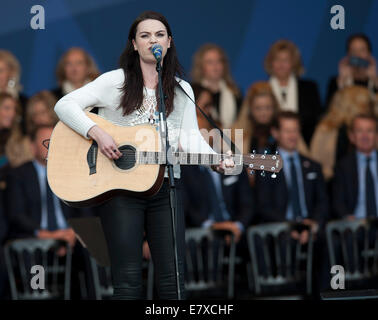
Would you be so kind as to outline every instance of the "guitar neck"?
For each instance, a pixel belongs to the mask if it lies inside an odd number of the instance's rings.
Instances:
[[[176,163],[182,165],[216,165],[228,155],[224,154],[213,154],[193,153],[179,152],[171,153],[172,157],[173,158],[169,159],[171,163]],[[143,151],[137,153],[137,162],[141,164],[167,164],[165,152],[151,152]],[[236,165],[240,165],[243,164],[243,155],[235,154],[237,155],[233,155],[233,159]]]

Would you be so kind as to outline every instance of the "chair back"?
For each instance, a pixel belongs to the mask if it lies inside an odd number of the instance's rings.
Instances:
[[[311,232],[309,232],[309,239],[307,243],[302,245],[299,241],[295,240],[291,237],[291,232],[297,229],[299,225],[288,222],[280,223],[267,223],[249,227],[247,231],[247,235],[248,247],[250,255],[255,294],[261,294],[263,286],[268,287],[276,287],[284,285],[297,284],[304,282],[306,289],[306,294],[310,295],[312,290],[311,282],[313,249],[313,237]]]
[[[227,285],[227,296],[230,300],[234,295],[234,283],[235,263],[236,247],[233,234],[229,232],[215,231],[210,229],[200,228],[188,228],[185,233],[186,242],[185,273],[185,285],[187,291],[198,291],[211,289]],[[226,235],[230,236],[230,240],[229,249],[225,240]],[[225,282],[223,268],[227,267],[227,279]],[[224,254],[227,249],[228,254]]]
[[[68,242],[51,239],[42,239],[30,238],[14,240],[9,242],[4,246],[5,259],[10,285],[12,300],[27,300],[62,299],[68,300],[70,296],[71,264],[72,252]],[[65,250],[65,256],[59,256],[59,250]],[[42,279],[43,283],[36,281]]]
[[[326,226],[326,233],[329,256],[331,266],[340,265],[344,268],[346,281],[361,280],[366,279],[378,274],[378,246],[377,229],[373,221],[363,219],[353,220],[354,221],[343,220],[329,221]]]

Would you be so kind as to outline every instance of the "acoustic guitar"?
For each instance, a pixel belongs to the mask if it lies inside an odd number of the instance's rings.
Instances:
[[[48,182],[53,192],[63,201],[67,204],[74,207],[80,207],[96,205],[105,201],[116,195],[125,194],[132,194],[136,196],[150,196],[156,194],[162,186],[164,176],[166,160],[166,152],[162,152],[160,135],[155,125],[118,126],[87,110],[86,114],[100,127],[112,136],[122,154],[119,159],[111,160],[101,153],[95,140],[87,140],[60,120],[55,126],[49,142],[47,160],[47,174]],[[280,155],[254,154],[234,154],[233,159],[236,166],[240,165],[247,166],[252,170],[259,170],[263,172],[272,172],[273,178],[281,169],[283,164]],[[173,152],[168,155],[171,163],[177,163],[181,165],[215,165],[225,158],[224,154],[212,154]]]

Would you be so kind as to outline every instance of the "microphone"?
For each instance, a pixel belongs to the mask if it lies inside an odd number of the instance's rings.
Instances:
[[[151,47],[151,51],[158,63],[159,62],[160,62],[162,58],[163,47],[159,44],[155,44]]]

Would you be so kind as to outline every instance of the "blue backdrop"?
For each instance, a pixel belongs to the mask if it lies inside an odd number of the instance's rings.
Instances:
[[[55,66],[62,53],[71,46],[81,46],[92,54],[102,72],[117,68],[119,56],[125,45],[129,27],[138,14],[145,10],[155,10],[165,14],[171,26],[178,50],[180,61],[189,75],[193,52],[204,42],[214,42],[223,47],[229,55],[233,76],[244,92],[252,82],[267,78],[263,68],[264,57],[270,45],[279,38],[286,38],[295,42],[300,48],[306,71],[304,77],[317,80],[323,98],[329,77],[337,72],[338,61],[345,54],[345,40],[351,33],[364,32],[372,39],[373,50],[378,48],[378,1],[370,0],[357,1],[353,0],[336,1],[332,0],[204,0],[175,1],[170,0],[84,0],[1,0],[0,47],[12,51],[20,61],[22,66],[22,83],[26,94],[30,95],[40,90],[56,86],[55,73]],[[45,8],[46,21],[45,30],[34,30],[30,27],[31,7],[38,4]],[[345,9],[345,30],[333,30],[330,26],[331,15],[330,8],[336,4],[341,4]]]

